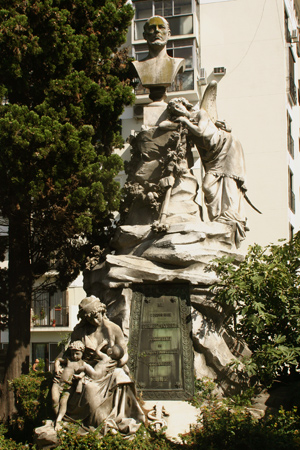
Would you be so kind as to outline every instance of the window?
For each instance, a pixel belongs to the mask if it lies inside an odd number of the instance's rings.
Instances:
[[[291,43],[291,35],[289,29],[289,20],[288,15],[286,9],[285,12],[285,38],[287,43]]]
[[[292,212],[295,213],[295,195],[293,189],[293,183],[294,185],[293,178],[293,173],[289,167],[288,180],[288,187],[289,203],[289,207]]]
[[[294,228],[290,223],[289,226],[289,236],[290,240],[292,240],[294,236]]]
[[[59,326],[67,327],[69,323],[69,319],[68,310],[66,303],[66,292],[58,291],[52,294],[46,291],[42,292],[37,292],[34,297],[33,303],[32,320],[32,324],[35,326],[50,326],[54,327]]]
[[[295,83],[295,78],[294,71],[295,61],[293,53],[291,48],[289,48],[288,55],[289,70],[288,85],[288,89],[292,103],[295,104],[297,103],[297,91]]]
[[[289,114],[287,114],[287,142],[288,150],[293,159],[294,157],[294,140],[292,136],[292,120]]]
[[[43,360],[45,365],[44,370],[47,371],[53,371],[54,369],[54,362],[55,360],[63,349],[63,345],[62,344],[58,345],[58,343],[32,343],[32,363],[36,359]]]
[[[169,23],[172,36],[177,35],[187,35],[193,33],[193,25],[192,6],[193,0],[164,0],[160,1],[134,1],[133,4],[135,8],[135,40],[139,40],[143,39],[143,28],[146,21],[153,15],[157,15],[165,17]]]

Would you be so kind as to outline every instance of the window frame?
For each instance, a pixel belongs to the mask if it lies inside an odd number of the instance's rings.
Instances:
[[[195,24],[194,20],[195,6],[195,0],[190,0],[191,10],[190,12],[186,13],[174,14],[175,6],[175,0],[171,0],[172,14],[164,15],[155,13],[155,5],[156,1],[152,0],[152,9],[151,7],[152,12],[150,17],[157,15],[161,15],[167,20],[171,19],[175,17],[186,17],[191,16],[192,20],[192,32],[188,34],[184,35],[178,35],[172,34],[172,39],[176,36],[182,37],[189,36],[193,36],[195,32]],[[139,42],[143,40],[143,38],[138,38],[138,32],[137,34],[136,24],[139,23],[143,24],[147,21],[149,17],[145,18],[138,19],[134,16],[133,23],[132,42]],[[133,1],[133,6],[134,8],[136,3],[142,3],[142,0]],[[163,2],[166,0],[160,0]]]
[[[67,291],[57,291],[51,294],[50,292],[45,290],[46,291],[39,291],[35,292],[33,297],[32,304],[32,315],[31,320],[33,326],[41,328],[46,327],[69,327],[69,312],[67,296]]]

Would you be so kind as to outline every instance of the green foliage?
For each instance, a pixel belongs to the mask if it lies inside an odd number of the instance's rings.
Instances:
[[[51,396],[52,374],[39,371],[38,372],[30,371],[29,375],[22,375],[18,378],[16,378],[10,382],[10,389],[13,390],[15,398],[15,404],[17,409],[17,413],[12,419],[10,423],[10,427],[12,435],[19,439],[24,439],[28,440],[32,439],[33,428],[42,425],[42,420],[46,417],[53,417]]]
[[[140,428],[132,439],[126,439],[119,433],[115,434],[109,433],[102,437],[99,433],[100,429],[81,436],[78,433],[78,426],[73,424],[73,425],[68,426],[63,430],[59,432],[59,444],[55,450],[71,450],[75,449],[82,450],[88,449],[107,450],[105,449],[123,450],[127,449],[134,450],[138,449],[143,450],[163,450],[182,449],[182,445],[173,443],[166,438],[164,433],[156,433],[142,426]]]
[[[214,265],[214,269],[221,279],[221,283],[216,289],[215,301],[224,308],[228,315],[227,326],[229,332],[233,332],[246,341],[253,353],[252,357],[246,364],[246,368],[250,374],[258,376],[262,382],[269,383],[277,377],[299,366],[300,346],[300,254],[300,232],[289,242],[267,246],[263,248],[258,245],[251,246],[245,259],[237,268],[230,259],[221,259]]]
[[[210,405],[202,409],[201,423],[192,430],[190,434],[184,437],[184,441],[191,449],[202,448],[206,450],[222,450],[226,449],[235,450],[267,450],[300,449],[299,429],[300,423],[296,410],[288,412],[281,409],[276,415],[268,416],[259,420],[255,419],[250,413],[245,410],[236,410],[230,409],[221,404],[213,407]]]
[[[5,436],[8,430],[6,429],[4,425],[0,423],[0,446],[1,450],[24,450],[29,448],[28,444],[26,444],[18,443],[11,438],[8,438]],[[32,449],[35,447],[31,447]]]
[[[7,377],[14,378],[25,364],[30,328],[29,313],[33,285],[45,272],[52,271],[54,287],[63,290],[79,274],[92,247],[96,245],[103,249],[109,241],[113,212],[118,209],[120,200],[119,184],[114,179],[122,167],[122,159],[112,153],[114,146],[123,146],[119,118],[125,106],[133,103],[134,96],[129,75],[129,59],[125,50],[118,50],[126,39],[127,30],[133,16],[133,7],[125,0],[2,0],[0,7],[0,148],[0,214],[9,224],[9,244],[8,295],[11,314],[20,313],[17,303],[24,304],[24,327],[17,333],[15,324],[9,331],[11,338],[8,353],[11,364],[7,366]],[[0,257],[7,249],[0,247]]]
[[[300,419],[296,409],[289,411],[281,409],[275,414],[268,414],[260,419],[254,418],[246,407],[237,405],[237,401],[242,404],[241,399],[227,399],[221,400],[216,395],[216,385],[207,379],[196,381],[200,409],[198,423],[193,426],[190,432],[181,436],[183,443],[175,443],[166,438],[164,431],[156,432],[142,425],[136,434],[130,439],[126,439],[120,434],[107,433],[103,438],[101,431],[101,425],[97,430],[83,435],[78,433],[79,425],[75,424],[69,424],[59,431],[59,443],[55,450],[83,450],[87,449],[110,450],[114,449],[125,450],[195,450],[200,448],[204,450],[293,450],[300,449]],[[9,432],[0,425],[0,448],[4,450],[21,450],[34,447],[12,441],[11,437],[32,442],[32,432],[34,427],[41,425],[40,417],[49,417],[50,406],[49,391],[51,380],[46,374],[33,372],[14,380],[11,384],[16,394],[18,411],[18,417],[15,422],[20,428],[27,429],[27,433],[22,435],[18,434],[10,428]]]
[[[32,443],[33,437],[33,429],[42,425],[42,421],[47,417],[53,417],[51,394],[52,378],[52,374],[43,372],[44,361],[40,360],[38,367],[38,372],[30,371],[29,375],[22,375],[9,382],[10,389],[14,392],[15,404],[17,411],[10,419],[8,425],[8,433],[4,433],[17,442],[27,441]],[[7,448],[15,448],[10,446],[8,438]],[[6,449],[4,445],[0,448]]]
[[[195,378],[195,386],[194,395],[191,401],[192,405],[198,408],[201,408],[201,405],[205,402],[212,402],[217,401],[217,385],[210,379],[205,377],[200,379]]]
[[[121,145],[119,118],[125,105],[131,104],[134,99],[129,77],[129,60],[125,51],[117,49],[126,41],[126,32],[133,14],[132,7],[123,0],[89,1],[49,0],[42,2],[38,0],[18,1],[5,1],[1,2],[0,17],[1,32],[0,39],[0,96],[6,100],[0,107],[0,144],[2,149],[0,161],[0,208],[3,216],[9,218],[17,211],[21,211],[29,224],[31,235],[29,241],[33,275],[38,277],[49,269],[50,257],[59,260],[59,287],[64,287],[77,276],[80,265],[90,248],[88,243],[104,245],[109,237],[103,230],[110,225],[110,212],[118,209],[120,198],[119,185],[113,180],[123,165],[118,155],[110,155],[114,145]],[[86,238],[80,245],[77,238],[84,234]]]

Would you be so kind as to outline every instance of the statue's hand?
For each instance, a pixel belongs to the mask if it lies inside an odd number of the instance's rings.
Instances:
[[[108,346],[108,342],[109,343],[107,339],[104,339],[99,347],[99,350],[102,350],[107,344]]]
[[[115,360],[110,359],[110,360],[106,362],[106,369],[107,373],[111,371],[113,369],[117,367],[117,361]]]
[[[73,377],[74,380],[79,380],[83,378],[85,374],[84,373],[84,372],[79,373],[81,374],[74,374]]]
[[[56,360],[54,366],[54,373],[56,376],[60,376],[63,372],[64,368],[62,366],[59,361]]]
[[[159,186],[162,187],[166,188],[167,187],[172,187],[174,185],[175,179],[172,175],[167,177],[162,178],[159,182]]]
[[[189,119],[185,116],[180,116],[176,118],[175,121],[177,123],[185,124],[189,124],[191,123]]]

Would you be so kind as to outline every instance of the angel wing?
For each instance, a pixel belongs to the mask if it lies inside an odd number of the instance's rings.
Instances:
[[[200,106],[200,109],[204,109],[208,114],[213,122],[215,123],[218,119],[217,108],[216,104],[217,90],[217,82],[215,81],[211,81],[208,85],[203,95]]]

